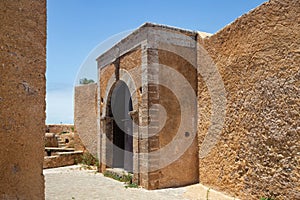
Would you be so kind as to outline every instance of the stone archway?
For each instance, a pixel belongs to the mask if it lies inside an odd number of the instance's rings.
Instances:
[[[105,159],[110,161],[108,166],[114,168],[121,168],[129,172],[133,172],[133,123],[131,118],[129,112],[133,110],[132,105],[131,95],[128,87],[124,81],[119,80],[114,84],[109,93],[110,93],[107,100],[106,111],[106,115],[108,118],[106,121],[106,132],[107,138],[111,141],[107,145],[107,149],[109,150],[106,155],[107,159]]]

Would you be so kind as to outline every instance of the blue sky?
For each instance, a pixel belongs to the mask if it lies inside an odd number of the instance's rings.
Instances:
[[[192,0],[179,1],[173,0],[155,0],[147,1],[143,0],[113,1],[89,0],[47,0],[47,71],[46,75],[47,81],[47,117],[46,124],[61,123],[73,123],[73,94],[74,82],[81,67],[86,65],[85,60],[89,58],[90,52],[110,37],[124,31],[133,30],[146,22],[150,22],[169,25],[191,30],[196,30],[214,33],[233,21],[240,16],[248,12],[252,9],[266,1],[264,0],[253,0],[249,1],[233,0],[210,0],[212,1]],[[117,39],[124,36],[127,32],[122,35],[118,35]],[[110,40],[104,44],[110,44],[114,41]]]

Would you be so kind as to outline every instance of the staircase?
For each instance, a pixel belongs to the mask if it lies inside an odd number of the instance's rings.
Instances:
[[[56,136],[58,143],[58,148],[66,148],[65,140],[64,142],[59,135],[56,135]]]

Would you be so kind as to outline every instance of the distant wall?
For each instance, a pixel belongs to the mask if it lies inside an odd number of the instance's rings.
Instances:
[[[97,156],[97,140],[98,142],[97,133],[97,84],[89,84],[87,85],[83,85],[75,87],[75,107],[74,114],[75,136],[75,143],[77,143],[76,141],[80,140],[84,146],[92,155]],[[77,149],[79,148],[74,147]]]
[[[30,199],[37,200],[44,199],[44,178],[42,174],[44,153],[45,115],[45,80],[46,58],[46,0],[33,1],[19,0],[21,1],[0,0],[0,19],[1,23],[0,28],[0,150],[1,154],[0,165],[0,199]]]
[[[300,121],[300,72],[299,68],[300,58],[300,0],[272,0],[238,19],[208,39],[198,41],[206,48],[213,59],[222,78],[226,92],[225,96],[227,100],[225,122],[217,144],[208,155],[200,159],[200,182],[209,187],[223,191],[243,199],[258,199],[262,197],[276,197],[280,199],[300,199],[300,190],[299,186],[300,174],[299,161]],[[212,114],[210,110],[212,108],[211,95],[205,82],[204,77],[199,74],[198,95],[199,117],[198,131],[200,147],[211,124],[210,118]]]
[[[44,158],[43,168],[45,169],[50,168],[55,168],[60,167],[73,165],[81,162],[82,160],[83,152],[81,151],[77,151],[73,152],[58,152],[57,155],[52,156],[48,156]]]
[[[74,132],[74,125],[70,124],[49,124],[47,125],[46,126],[46,132],[51,133],[57,133],[55,134],[64,133],[70,133]]]

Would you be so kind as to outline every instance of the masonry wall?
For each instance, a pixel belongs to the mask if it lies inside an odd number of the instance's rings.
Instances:
[[[0,2],[0,98],[0,150],[1,154],[0,165],[0,199],[44,199],[44,178],[42,174],[44,153],[45,115],[45,80],[46,58],[46,0],[34,1],[28,1],[22,0],[18,1],[2,0]]]
[[[200,152],[200,182],[207,186],[226,192],[242,199],[258,199],[262,197],[276,197],[276,199],[300,199],[300,190],[299,186],[300,174],[299,162],[300,130],[300,115],[299,111],[300,103],[300,72],[299,68],[300,58],[300,2],[296,0],[272,0],[238,19],[208,39],[198,41],[203,45],[215,63],[218,71],[222,78],[226,92],[224,95],[227,101],[224,125],[217,143],[207,155],[202,157]],[[211,99],[212,93],[208,91],[207,78],[199,73],[198,92],[199,120],[198,128],[200,148],[202,144],[210,126],[213,113],[211,100],[219,102],[217,98]],[[222,118],[218,119],[221,125]],[[203,59],[198,61],[203,63]],[[215,135],[218,131],[216,128]]]
[[[111,65],[105,67],[105,68],[99,70],[99,75],[100,81],[99,79],[100,87],[100,116],[104,116],[103,115],[104,106],[106,106],[105,101],[104,103],[106,97],[105,96],[106,90],[108,83],[109,79],[115,74],[115,68],[113,64],[109,64]],[[105,113],[104,114],[105,116]]]
[[[181,186],[199,182],[199,178],[197,137],[195,137],[196,115],[195,103],[187,105],[190,101],[186,101],[183,97],[181,99],[184,107],[189,108],[189,112],[184,114],[183,118],[188,120],[188,123],[181,122],[182,112],[176,95],[169,89],[160,84],[160,81],[166,81],[174,85],[182,86],[181,80],[176,80],[177,76],[181,76],[184,81],[189,85],[193,94],[196,95],[197,91],[197,69],[195,65],[196,58],[195,43],[195,33],[191,33],[185,38],[185,34],[174,30],[162,27],[157,28],[149,25],[152,29],[147,36],[147,42],[138,43],[134,45],[131,44],[127,46],[123,44],[119,46],[125,53],[121,56],[100,70],[100,102],[101,123],[100,127],[102,135],[101,150],[102,162],[110,167],[112,160],[112,147],[106,145],[107,140],[112,140],[111,114],[107,109],[116,80],[121,80],[125,82],[133,93],[132,97],[133,105],[133,119],[136,123],[133,128],[133,146],[134,156],[133,160],[134,172],[133,180],[144,188],[153,189]],[[168,66],[176,72],[174,76],[166,75],[161,75],[157,63]],[[160,131],[158,130],[161,122],[162,113],[160,108],[154,108],[159,104],[164,107],[168,115],[166,124],[161,124],[164,128]],[[173,154],[163,147],[169,146],[169,143],[178,144],[171,150]],[[145,34],[142,28],[132,40],[142,37],[141,35]],[[180,144],[185,143],[187,141],[192,141],[188,145],[187,149],[181,149]],[[109,54],[106,54],[100,58],[108,60]],[[184,123],[183,128],[179,131],[179,124]],[[169,42],[165,43],[164,37],[169,37]],[[134,80],[135,86],[131,84],[129,79]],[[101,165],[101,170],[104,171],[106,166]],[[98,64],[105,63],[104,61],[98,60]],[[172,160],[167,165],[165,160]],[[158,154],[161,148],[163,153],[159,155]],[[187,140],[191,137],[195,138],[192,140]],[[134,49],[126,49],[134,46]],[[173,45],[177,42],[179,46]],[[130,37],[125,40],[130,40]]]
[[[88,150],[92,155],[97,156],[97,143],[98,139],[97,128],[97,83],[92,84],[77,86],[75,88],[75,92],[74,96],[75,96],[74,116],[75,136],[75,141],[82,143],[85,147],[75,147],[75,149],[80,150]]]
[[[141,50],[142,49],[138,48],[128,52],[120,57],[119,59],[105,67],[99,70],[100,78],[99,82],[100,82],[100,117],[108,116],[107,104],[110,102],[110,98],[117,80],[121,80],[123,75],[125,71],[130,74],[131,78],[135,83],[137,85],[142,84],[138,81],[141,81],[140,67],[141,65]],[[101,150],[102,160],[101,170],[105,172],[106,166],[110,166],[112,162],[112,147],[107,145],[107,143],[105,139],[106,137],[102,136],[102,140],[100,145]],[[112,132],[111,121],[105,120],[101,120],[100,128],[102,134],[106,134],[107,138],[109,140],[112,142]],[[137,146],[137,140],[135,137],[133,143],[135,149]],[[136,107],[133,109],[137,109]]]
[[[142,62],[141,57],[141,50],[142,49],[138,48],[126,54],[120,58],[120,69],[124,69],[132,73],[133,73],[134,70],[141,67]],[[138,75],[140,76],[141,74],[139,73]]]
[[[122,56],[119,61],[118,64],[114,63],[110,64],[99,70],[100,84],[100,96],[102,99],[102,103],[104,103],[105,94],[109,92],[110,91],[106,91],[107,89],[108,83],[111,78],[113,78],[113,81],[116,81],[116,77],[117,75],[119,79],[119,72],[116,75],[116,71],[120,71],[119,70],[119,69],[123,69],[127,71],[132,74],[134,80],[140,80],[138,76],[142,75],[138,72],[140,72],[141,60],[141,49],[137,49],[133,50]],[[101,104],[101,109],[100,109],[102,112],[104,104]]]

